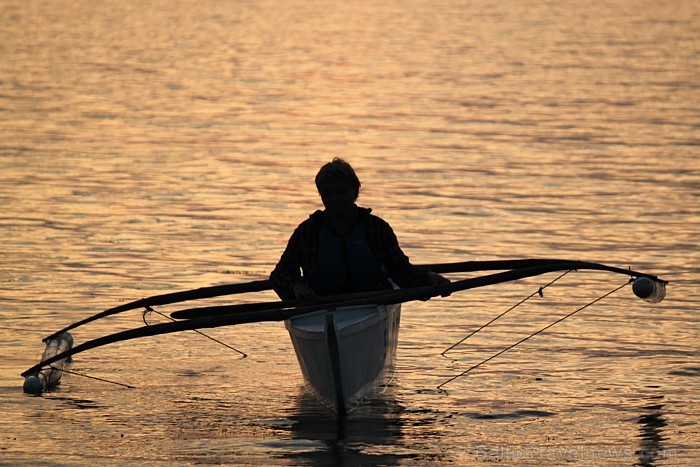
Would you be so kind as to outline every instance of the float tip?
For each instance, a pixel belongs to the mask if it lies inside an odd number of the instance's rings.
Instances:
[[[660,303],[665,297],[665,284],[661,282],[655,281],[648,277],[639,277],[634,280],[632,287],[634,294],[638,297],[650,303]]]

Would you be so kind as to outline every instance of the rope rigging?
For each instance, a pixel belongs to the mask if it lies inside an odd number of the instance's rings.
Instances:
[[[64,368],[60,369],[51,366],[52,370],[54,370],[74,375],[107,383],[120,386],[131,389],[135,389],[136,387],[128,384],[117,382],[110,380],[81,373],[70,370]]]
[[[459,374],[450,378],[437,386],[436,389],[441,390],[446,385],[466,375],[473,370],[492,360],[510,350],[552,327],[557,324],[613,294],[628,285],[634,281],[634,279],[630,279],[630,280],[597,298],[577,309],[558,319],[546,326],[498,352],[465,370]],[[487,325],[483,325],[481,329]]]
[[[232,346],[217,339],[196,329],[193,329],[194,332],[221,345],[242,355],[243,358],[247,357],[247,354],[237,349]],[[173,322],[177,321],[169,316],[161,312],[154,309],[147,305],[144,310],[142,314],[142,318],[147,327],[150,325],[146,320],[146,316],[150,313],[155,313],[163,317],[168,319]]]
[[[562,274],[537,290],[514,305],[475,330],[442,352],[441,356],[446,357],[446,353],[458,346],[474,335],[479,332],[527,301],[536,295],[543,297],[543,290],[553,284],[572,271],[568,270]]]
[[[95,380],[131,389],[135,389],[136,387],[131,385],[110,380],[107,379],[89,375],[64,368],[57,368],[51,365],[48,366],[52,371],[61,372],[73,375]],[[242,355],[244,358],[248,355],[231,346],[196,329],[194,329],[195,332],[213,341]],[[146,318],[149,313],[155,313],[172,321],[174,321],[174,319],[154,309],[149,306],[146,306],[142,314],[143,321],[148,327],[150,324]]]

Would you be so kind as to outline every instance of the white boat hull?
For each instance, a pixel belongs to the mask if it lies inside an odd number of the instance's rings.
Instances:
[[[391,305],[375,305],[343,308],[332,311],[322,311],[285,320],[307,387],[324,403],[343,413],[357,405],[360,400],[376,393],[393,373],[395,366],[401,304]]]

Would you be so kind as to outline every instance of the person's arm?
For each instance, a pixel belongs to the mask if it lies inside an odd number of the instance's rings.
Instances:
[[[300,272],[303,266],[314,259],[309,257],[314,254],[313,247],[315,231],[311,220],[307,220],[297,227],[291,237],[284,252],[275,268],[269,277],[274,290],[282,300],[301,300],[310,301],[316,298],[316,294],[303,278]]]
[[[451,281],[439,274],[426,270],[418,268],[411,264],[409,259],[401,249],[397,238],[390,225],[382,219],[374,216],[374,226],[380,261],[384,264],[391,279],[398,285],[402,287],[410,287],[436,285],[441,284],[450,283]]]
[[[398,285],[402,287],[410,287],[432,285],[438,280],[431,272],[414,267],[400,247],[398,240],[391,226],[385,221],[373,215],[369,221],[368,226],[371,233],[371,245],[373,250],[380,261],[385,267],[390,278]]]
[[[282,300],[289,300],[294,298],[293,289],[294,284],[301,281],[301,263],[302,245],[301,238],[303,235],[303,223],[294,232],[290,238],[286,248],[276,266],[270,275],[270,281],[274,290]]]

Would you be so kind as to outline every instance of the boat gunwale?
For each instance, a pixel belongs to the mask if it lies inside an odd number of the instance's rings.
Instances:
[[[334,316],[335,327],[338,337],[346,337],[362,331],[376,324],[385,318],[388,312],[386,307],[395,307],[397,304],[391,305],[365,305],[323,310],[291,318],[285,321],[285,326],[288,331],[300,337],[315,340],[324,340],[327,331],[325,328],[325,316],[331,312]],[[354,318],[348,318],[338,319],[337,312],[352,312],[353,309],[363,309],[367,312]],[[295,326],[295,321],[302,321],[309,318],[318,319],[318,323],[314,323],[313,329],[303,326]]]

